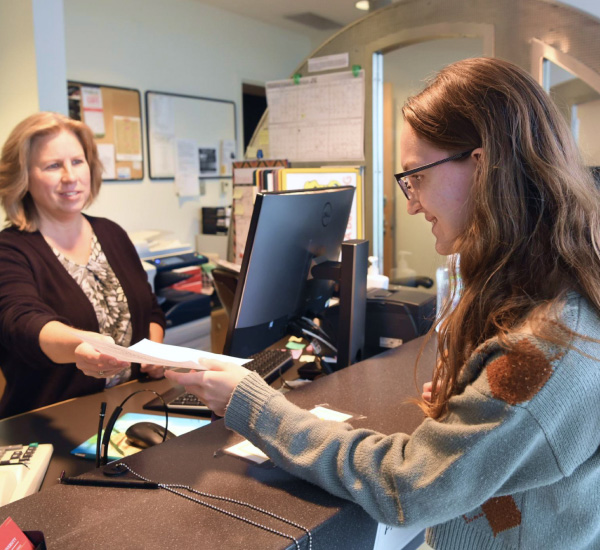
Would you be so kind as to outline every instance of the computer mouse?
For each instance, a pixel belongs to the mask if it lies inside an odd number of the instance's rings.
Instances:
[[[163,442],[164,427],[152,422],[144,421],[130,425],[126,432],[127,442],[131,445],[143,449],[156,445]],[[167,430],[166,435],[167,440],[176,436]]]

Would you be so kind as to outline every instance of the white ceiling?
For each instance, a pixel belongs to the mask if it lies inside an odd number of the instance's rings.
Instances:
[[[356,0],[197,0],[203,3],[250,18],[254,19],[307,36],[312,41],[321,41],[335,33],[339,29],[318,30],[304,24],[288,20],[285,16],[309,12],[340,24],[341,28],[366,15],[367,12],[356,9],[355,4]]]
[[[304,35],[310,39],[314,47],[318,46],[327,38],[335,33],[338,29],[326,30],[317,30],[303,24],[286,19],[285,16],[308,12],[336,22],[343,27],[365,16],[369,12],[361,11],[355,8],[356,0],[196,0],[203,3],[228,11]],[[573,6],[600,18],[600,2],[596,0],[557,0],[561,3]],[[370,0],[375,9],[400,0]]]

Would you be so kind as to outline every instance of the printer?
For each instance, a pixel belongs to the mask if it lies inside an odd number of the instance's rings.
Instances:
[[[195,252],[190,245],[176,240],[165,238],[165,233],[158,231],[143,231],[129,234],[144,267],[159,304],[165,313],[167,328],[184,324],[210,315],[211,307],[211,297],[196,290],[202,285],[193,283],[200,277],[199,272],[202,265],[208,262],[208,258]]]
[[[366,291],[366,301],[365,336],[361,355],[361,359],[366,359],[387,350],[401,345],[426,333],[434,322],[436,313],[436,295],[430,292],[421,291],[413,287],[390,285],[390,289],[373,288]],[[322,327],[327,334],[332,335],[337,334],[339,318],[339,305],[334,305],[325,310],[321,318]]]
[[[129,232],[128,235],[135,247],[139,257],[142,261],[142,265],[147,274],[149,283],[154,291],[155,289],[155,279],[157,272],[156,265],[152,260],[158,258],[164,258],[181,253],[190,253],[194,251],[189,244],[180,242],[179,240],[167,238],[168,234],[165,232],[157,230],[147,230],[145,231]]]
[[[410,287],[391,285],[389,289],[376,288],[367,290],[367,302],[364,358],[370,357],[391,348],[397,347],[408,341],[424,334],[429,330],[435,319],[436,311],[436,295]]]

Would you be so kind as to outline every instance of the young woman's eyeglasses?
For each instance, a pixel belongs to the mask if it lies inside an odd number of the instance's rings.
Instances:
[[[414,195],[414,189],[409,180],[409,176],[444,163],[462,159],[470,155],[476,148],[456,154],[438,161],[415,168],[401,173],[395,174],[396,181],[402,190],[407,199],[410,200]]]

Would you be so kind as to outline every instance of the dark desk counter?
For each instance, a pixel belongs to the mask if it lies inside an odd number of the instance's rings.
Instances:
[[[141,389],[150,389],[159,393],[167,390],[172,385],[165,379],[140,383],[135,380],[99,393],[69,400],[0,421],[0,444],[27,444],[32,442],[51,443],[54,447],[53,457],[41,489],[58,484],[58,478],[62,470],[73,476],[87,472],[95,466],[94,462],[71,455],[70,451],[97,432],[101,401],[107,402],[106,422],[114,409],[132,392]],[[142,412],[142,405],[154,397],[151,393],[144,392],[131,398],[124,407],[124,412]]]
[[[37,441],[55,445],[54,455],[41,493],[0,508],[0,522],[10,515],[23,530],[38,530],[44,533],[48,549],[175,548],[296,548],[293,541],[163,490],[122,489],[56,485],[56,479],[63,468],[70,476],[93,470],[93,462],[70,456],[69,451],[94,432],[97,426],[100,401],[107,400],[109,413],[128,394],[141,387],[164,392],[169,383],[164,380],[141,384],[130,383],[99,394],[72,400],[0,422],[0,443]],[[276,468],[269,462],[258,465],[218,452],[242,439],[225,428],[221,420],[208,426],[181,436],[127,458],[125,462],[133,469],[153,481],[183,484],[205,492],[242,500],[270,511],[309,529],[312,533],[314,549],[360,549],[372,547],[377,525],[358,506],[333,496]],[[413,366],[422,343],[419,339],[286,394],[290,400],[306,409],[324,403],[334,409],[352,413],[360,417],[351,421],[353,426],[371,428],[385,433],[410,432],[422,421],[422,413],[406,399],[420,395],[420,385],[429,378],[435,355],[433,343],[428,345],[422,357],[416,383]],[[308,548],[307,536],[302,530],[235,504],[194,495],[199,500],[277,530],[298,540],[301,548]],[[137,410],[152,397],[148,392],[128,400],[125,411]],[[99,475],[92,471],[85,476]]]

